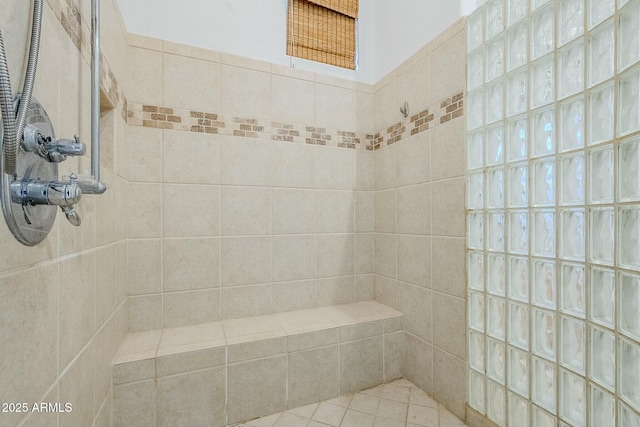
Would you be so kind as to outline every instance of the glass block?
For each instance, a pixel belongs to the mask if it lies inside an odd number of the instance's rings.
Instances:
[[[485,377],[472,371],[469,371],[469,405],[474,409],[482,414],[485,414]]]
[[[530,406],[528,401],[523,399],[517,395],[513,393],[509,393],[509,426],[529,426],[529,408]]]
[[[564,152],[584,147],[584,99],[580,97],[564,103],[560,106],[560,131],[559,136],[560,150]]]
[[[630,1],[631,0],[618,0],[618,9],[620,9]]]
[[[555,309],[556,305],[556,267],[554,262],[539,260],[533,260],[533,290],[532,294],[533,302],[537,306]]]
[[[525,397],[529,397],[529,357],[528,353],[511,347],[509,347],[509,368],[508,383],[509,389],[514,391]]]
[[[591,327],[590,330],[591,335],[590,346],[590,378],[594,381],[612,391],[614,390],[615,384],[615,336],[611,333],[602,329]]]
[[[588,6],[588,20],[590,29],[594,27],[598,24],[614,14],[615,10],[615,0],[587,0]]]
[[[468,233],[467,244],[470,249],[484,250],[484,223],[483,214],[479,213],[470,213],[468,216]]]
[[[556,354],[555,348],[556,342],[555,315],[545,311],[534,309],[533,314],[534,323],[533,326],[532,348],[534,353],[550,360],[555,360]]]
[[[527,164],[519,164],[508,167],[508,185],[509,189],[508,196],[508,206],[516,208],[519,207],[527,207],[528,201],[528,168]]]
[[[468,80],[467,84],[469,90],[475,89],[483,84],[485,80],[484,71],[484,49],[479,49],[468,55],[467,64],[468,76]]]
[[[484,335],[477,333],[473,331],[470,331],[469,338],[469,363],[471,368],[481,373],[485,373],[485,358],[484,354],[485,350],[484,341],[485,343]]]
[[[620,143],[619,150],[619,169],[620,191],[620,197],[621,201],[640,201],[640,138],[634,138]]]
[[[561,317],[561,336],[560,347],[561,351],[560,360],[563,365],[579,373],[584,375],[585,369],[585,347],[586,339],[585,322],[575,320],[565,317]]]
[[[619,403],[619,414],[620,426],[629,427],[640,427],[640,416],[634,412],[632,410],[622,403]]]
[[[614,52],[615,42],[613,21],[610,22],[597,31],[593,32],[589,37],[588,67],[589,83],[589,88],[600,82],[613,77],[614,72]],[[606,4],[606,1],[597,0],[598,4]]]
[[[532,179],[533,191],[533,204],[536,206],[553,206],[555,202],[555,159],[551,158],[535,162],[532,165],[533,175]]]
[[[502,76],[504,71],[504,42],[503,37],[497,37],[497,38],[487,43],[486,77],[487,82]]]
[[[618,278],[619,282],[619,329],[628,336],[639,341],[640,341],[640,276],[626,273],[620,273]]]
[[[531,0],[531,5],[532,11],[537,9],[543,6],[551,1],[552,0]]]
[[[492,295],[505,296],[505,260],[503,255],[489,254],[488,257],[488,275],[487,279],[488,283],[488,290]]]
[[[556,419],[545,411],[541,409],[534,406],[532,415],[533,417],[533,427],[556,427]]]
[[[488,346],[487,353],[487,374],[489,378],[501,384],[504,384],[506,371],[505,356],[505,344],[489,338],[487,341]]]
[[[487,130],[487,165],[491,165],[502,164],[504,160],[504,131],[502,125],[498,126],[493,126]]]
[[[555,117],[554,110],[550,108],[533,113],[532,131],[533,135],[533,157],[536,157],[548,154],[553,154],[555,151]]]
[[[505,426],[505,399],[506,401],[505,391],[503,387],[491,381],[489,381],[487,414],[490,419],[500,426]]]
[[[621,398],[628,404],[637,411],[640,411],[640,346],[625,339],[620,339],[619,352],[618,354],[620,363],[619,366],[618,391]]]
[[[484,311],[485,307],[484,302],[484,297],[482,294],[471,292],[469,294],[469,327],[480,332],[484,332]]]
[[[468,193],[468,197],[467,204],[469,209],[483,209],[484,205],[484,176],[482,172],[478,172],[474,173],[469,173],[469,182],[467,191]]]
[[[468,284],[470,289],[482,291],[484,290],[484,254],[475,252],[469,252],[468,255]]]
[[[524,18],[527,14],[527,10],[528,0],[508,0],[508,11],[507,9],[508,17],[508,24],[510,25]]]
[[[613,139],[614,131],[614,94],[613,85],[608,85],[603,88],[591,93],[590,96],[590,121],[588,140],[588,145],[593,145]]]
[[[499,80],[486,88],[486,120],[488,124],[503,119],[503,102],[504,98],[503,89],[503,80]]]
[[[526,112],[527,106],[527,89],[528,79],[526,70],[511,73],[508,78],[508,96],[507,115],[510,116]]]
[[[619,26],[619,69],[622,70],[637,62],[640,58],[640,2],[635,2],[629,7],[622,10],[620,15]]]
[[[503,0],[488,0],[486,4],[486,34],[487,40],[499,33],[503,31],[504,26]]]
[[[592,385],[590,385],[591,398],[590,407],[590,421],[592,426],[615,426],[615,399],[613,395],[607,393]],[[628,424],[620,424],[624,426]]]
[[[584,0],[561,0],[560,3],[559,26],[559,41],[561,45],[568,42],[583,34],[584,30]]]
[[[493,337],[502,340],[505,338],[505,301],[499,298],[489,297],[488,321],[487,330],[488,334]]]
[[[619,85],[619,122],[618,135],[626,135],[640,129],[640,113],[639,109],[640,99],[640,69],[637,69],[621,77]]]
[[[545,211],[537,211],[533,212],[533,253],[538,256],[549,257],[555,257],[555,217],[553,211],[543,210]]]
[[[511,71],[527,63],[527,50],[528,28],[528,22],[524,22],[517,25],[508,31],[507,36],[507,71]]]
[[[590,306],[590,321],[604,325],[613,329],[614,325],[615,291],[615,276],[613,270],[592,267],[590,270],[590,292],[589,296]]]
[[[561,172],[561,178],[559,183],[560,191],[560,205],[580,205],[584,204],[585,184],[584,154],[581,153],[577,155],[568,156],[561,158],[560,164]]]
[[[485,108],[484,103],[484,93],[481,89],[467,94],[467,102],[466,102],[468,113],[466,114],[467,118],[467,122],[468,130],[476,129],[480,127],[484,124],[484,112]]]
[[[561,309],[563,312],[584,318],[585,312],[585,273],[583,265],[565,264],[561,264]]]
[[[531,108],[534,108],[548,104],[554,101],[555,94],[554,90],[555,86],[554,75],[554,62],[553,57],[548,56],[532,65],[531,74],[531,95],[530,100]]]
[[[562,49],[559,54],[559,59],[560,67],[558,72],[559,76],[559,97],[564,98],[574,94],[580,92],[584,89],[584,44],[579,42]]]
[[[508,250],[510,253],[523,254],[528,254],[528,213],[525,211],[517,211],[515,212],[510,212],[508,216],[509,220],[508,243]]]
[[[504,251],[505,246],[504,241],[505,232],[504,215],[495,213],[491,213],[487,215],[487,246],[488,250],[493,251]]]
[[[589,257],[590,261],[598,264],[609,265],[613,265],[614,257],[614,241],[615,237],[614,230],[614,224],[615,214],[613,208],[605,208],[601,209],[590,209],[590,227],[589,238],[590,244]]]
[[[590,162],[590,171],[589,178],[590,194],[589,199],[590,203],[613,203],[613,191],[614,177],[613,171],[614,169],[614,157],[612,144],[605,147],[591,152],[589,156]]]
[[[566,259],[583,261],[585,256],[585,215],[584,210],[573,209],[575,210],[563,210],[560,214],[561,233],[560,252],[560,257]]]
[[[480,131],[478,132],[474,132],[469,134],[467,138],[468,164],[469,171],[470,170],[482,168],[484,164],[483,157],[484,159],[484,132]]]
[[[487,206],[489,209],[500,208],[504,208],[504,170],[501,168],[494,168],[488,170],[486,174],[487,182]]]
[[[619,265],[625,268],[636,270],[640,270],[640,208],[636,207],[621,207],[619,213]]]
[[[485,8],[481,7],[476,9],[467,19],[467,47],[468,51],[472,51],[483,43],[484,39],[484,28]]]
[[[532,59],[538,58],[554,50],[554,13],[553,4],[548,7],[546,7],[532,17],[531,22],[532,27],[531,46],[532,51],[531,54]]]
[[[524,302],[528,302],[529,298],[529,264],[528,259],[512,257],[513,258],[509,258],[509,277],[508,284],[509,290],[508,295],[510,299],[512,299]]]
[[[529,312],[528,307],[520,304],[513,303],[509,303],[509,338],[508,342],[512,345],[526,350],[529,346]]]
[[[520,116],[522,117],[515,118],[509,121],[507,125],[508,131],[508,149],[507,151],[508,161],[515,161],[527,159],[527,120],[526,116]]]
[[[571,425],[582,426],[586,425],[586,384],[584,379],[565,370],[561,370],[560,412],[560,416],[567,421],[571,423]]]
[[[535,357],[533,359],[533,369],[532,378],[533,382],[532,399],[535,403],[555,414],[556,406],[556,368],[554,364]],[[551,425],[555,426],[555,422]]]

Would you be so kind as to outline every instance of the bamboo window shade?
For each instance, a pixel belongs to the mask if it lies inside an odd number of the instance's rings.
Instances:
[[[287,42],[287,54],[293,56],[354,70],[356,67],[356,21],[358,14],[358,0],[289,0],[288,9]]]

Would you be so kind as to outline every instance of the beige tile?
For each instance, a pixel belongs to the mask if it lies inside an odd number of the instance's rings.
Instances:
[[[163,40],[131,33],[127,33],[127,38],[129,46],[158,51],[162,51],[163,47]]]
[[[462,298],[465,294],[465,273],[466,269],[465,242],[463,238],[443,238],[435,237],[433,241],[433,289],[450,295]]]
[[[219,206],[220,190],[218,186],[190,185],[164,185],[163,190],[164,203],[163,218],[164,237],[198,237],[217,236],[220,232]],[[198,200],[197,207],[185,209],[185,207],[193,205],[194,200]]]
[[[380,400],[378,397],[369,395],[362,393],[357,393],[353,395],[349,408],[361,412],[376,415],[378,408]]]
[[[126,130],[126,144],[119,144],[119,150],[117,150],[118,171],[122,174],[124,178],[130,181],[143,182],[160,182],[162,179],[162,147],[163,135],[161,130],[137,126],[128,126]]]
[[[397,77],[397,90],[398,104],[402,104],[406,101],[409,107],[409,116],[416,114],[430,106],[431,101],[430,92],[430,57],[427,55],[417,61],[405,71]]]
[[[236,237],[232,238],[222,238],[221,246],[222,282],[223,287],[249,284],[266,283],[271,282],[271,239],[268,237]]]
[[[256,335],[271,332],[283,335],[284,331],[280,324],[273,315],[265,315],[261,316],[249,317],[243,318],[223,320],[223,324],[225,335],[228,339],[251,335]]]
[[[2,381],[3,385],[0,389],[0,401],[5,402],[34,402],[41,398],[42,393],[57,379],[57,361],[55,356],[58,352],[57,331],[58,301],[58,264],[53,264],[0,279],[0,321],[2,325]],[[19,422],[21,414],[3,414],[3,421],[14,425]]]
[[[354,231],[354,193],[351,191],[316,191],[317,200],[316,229],[317,233],[348,233]]]
[[[286,376],[287,364],[286,356],[273,357],[228,366],[228,422],[232,423],[284,410],[286,406]]]
[[[127,243],[127,261],[128,295],[142,295],[162,292],[162,244],[161,240],[129,240]]]
[[[362,274],[369,274],[374,273],[375,267],[375,234],[371,233],[366,234],[355,234],[355,272],[357,275]]]
[[[378,416],[384,418],[399,421],[405,421],[407,416],[408,404],[406,403],[385,399],[380,399],[380,404],[378,410]]]
[[[466,157],[465,146],[465,127],[454,121],[450,121],[434,128],[432,131],[431,152],[432,156],[432,179],[437,180],[450,178],[464,176],[465,172]]]
[[[117,232],[117,223],[120,221],[117,200],[118,197],[116,185],[116,179],[114,175],[106,169],[102,167],[101,174],[101,179],[107,186],[107,191],[100,197],[95,199],[95,242],[96,246],[113,243],[119,240]]]
[[[338,345],[293,353],[288,355],[288,404],[292,407],[299,406],[339,396],[340,389],[338,362],[339,362]]]
[[[129,238],[148,238],[161,237],[162,231],[162,186],[159,184],[150,184],[130,183],[127,192],[127,229]]]
[[[374,157],[375,167],[374,186],[376,191],[396,187],[398,182],[396,160],[398,143],[375,151]]]
[[[466,358],[466,321],[465,300],[434,292],[433,296],[434,310],[434,324],[433,328],[434,332],[433,342],[435,346],[440,348],[450,353],[463,360]]]
[[[135,425],[156,426],[156,392],[154,380],[146,381],[114,386],[113,397],[113,423],[114,427],[129,427]]]
[[[163,288],[164,292],[214,288],[220,286],[220,239],[216,238],[208,239],[197,239],[164,239],[163,244]]]
[[[374,296],[376,301],[384,304],[391,307],[397,307],[397,284],[396,280],[385,277],[384,276],[376,275],[375,280]]]
[[[398,232],[408,234],[431,234],[432,220],[431,184],[426,184],[414,185],[397,189],[398,213]]]
[[[128,89],[127,96],[130,101],[145,103],[151,105],[162,105],[163,83],[162,77],[163,69],[163,58],[161,52],[133,47],[130,47],[128,53],[129,60],[128,81]]]
[[[281,65],[273,63],[271,65],[271,70],[272,74],[296,78],[298,79],[310,81],[315,81],[315,73],[310,71],[300,69],[295,67],[291,65]]]
[[[383,321],[381,320],[366,322],[340,326],[340,341],[343,342],[354,341],[360,339],[379,336],[383,334]]]
[[[338,277],[322,279],[316,279],[315,305],[320,307],[330,305],[345,304],[354,302],[354,276],[347,276],[345,277]]]
[[[355,103],[353,90],[339,87],[316,83],[315,88],[315,122],[316,126],[342,130],[350,130],[355,129],[355,116],[354,109]]]
[[[424,406],[432,408],[437,409],[438,403],[434,400],[422,390],[418,388],[412,388],[410,398],[410,404],[415,405]]]
[[[152,379],[155,377],[155,359],[145,359],[141,360],[117,364],[114,363],[113,368],[113,386],[118,385]]]
[[[248,427],[274,427],[275,423],[280,420],[278,419],[283,416],[284,412],[279,412],[263,417],[252,420],[248,423],[243,423]]]
[[[357,341],[344,343],[340,345],[340,392],[343,394],[362,390],[376,385],[381,383],[383,379],[383,345],[382,336],[374,338],[369,338]]]
[[[30,412],[26,419],[20,423],[20,427],[30,427],[53,426],[57,426],[58,418],[58,414],[55,412],[37,412]],[[58,387],[56,384],[42,400],[42,402],[58,402]],[[11,418],[19,419],[18,417],[23,415],[20,413],[5,413],[3,416],[3,421],[5,422]],[[111,426],[110,422],[107,426]]]
[[[346,412],[346,408],[341,406],[330,404],[326,402],[322,402],[316,411],[313,416],[313,420],[320,422],[326,425],[334,426],[338,426],[343,418]]]
[[[380,191],[375,191],[375,232],[383,232],[392,233],[396,232],[396,225],[398,212],[397,211],[397,203],[396,199],[397,191],[395,188],[390,190]]]
[[[432,294],[430,290],[415,286],[403,283],[399,283],[398,288],[398,310],[405,314],[405,330],[427,341],[432,341]]]
[[[221,291],[221,315],[223,319],[235,318],[249,316],[256,316],[272,312],[271,303],[271,284],[261,284],[263,285],[242,286],[224,287]]]
[[[314,152],[315,146],[307,144],[299,144],[288,142],[283,142],[273,141],[269,143],[272,147],[271,156],[271,162],[273,166],[272,173],[272,186],[277,187],[300,188],[314,188]]]
[[[280,417],[272,427],[306,427],[308,422],[309,422],[309,418],[302,417],[291,413],[287,411],[287,412],[282,413]]]
[[[393,383],[385,384],[383,387],[383,391],[382,398],[392,400],[404,403],[408,403],[410,399],[410,386],[408,387],[404,384],[394,381]]]
[[[394,234],[375,234],[375,270],[376,274],[384,275],[390,278],[396,278],[397,266],[397,236]]]
[[[221,189],[221,231],[223,236],[234,235],[263,235],[270,234],[270,188],[244,187],[234,187],[223,186]]]
[[[398,185],[407,185],[423,183],[429,181],[431,177],[430,140],[431,136],[429,130],[410,137],[397,144],[397,156],[396,161]]]
[[[366,191],[373,191],[375,188],[374,184],[375,176],[374,166],[375,164],[375,152],[368,150],[356,150],[355,157],[356,166],[355,185],[355,190]]]
[[[118,324],[119,320],[114,316],[96,333],[88,348],[93,354],[93,359],[92,374],[94,378],[94,410],[96,414],[111,391],[113,382],[113,361],[115,357],[122,339]]]
[[[315,73],[315,82],[319,83],[346,89],[354,89],[355,83],[352,79],[343,78],[334,76],[329,74],[319,73]]]
[[[235,137],[223,137],[221,145],[221,183],[231,185],[245,185],[266,186],[270,186],[271,170],[270,158],[271,145],[259,140]]]
[[[218,52],[210,50],[168,41],[166,40],[162,40],[162,50],[167,53],[199,59],[214,62],[220,62],[220,58],[221,54]]]
[[[155,357],[161,338],[162,331],[158,330],[152,330],[154,331],[136,332],[128,333],[122,343],[114,360],[114,364],[120,364],[147,359]]]
[[[275,317],[287,334],[291,335],[334,328],[338,326],[337,324],[324,314],[322,310],[318,309],[308,309],[302,310],[274,314]]]
[[[434,182],[432,185],[432,216],[433,223],[432,227],[433,235],[465,237],[465,223],[464,178],[454,178],[456,179]]]
[[[427,236],[398,235],[398,280],[423,287],[431,287],[431,238]]]
[[[432,389],[433,369],[433,354],[432,346],[419,338],[409,333],[405,333],[405,375],[407,379],[421,388],[428,391]]]
[[[234,363],[261,358],[273,356],[287,353],[287,338],[283,336],[257,340],[248,337],[247,341],[242,341],[242,337],[231,339],[229,345],[227,353],[227,363]]]
[[[327,316],[342,326],[355,324],[365,322],[380,320],[401,315],[401,313],[387,306],[375,301],[363,301],[355,303],[337,306],[333,306],[325,307],[321,309]]]
[[[273,234],[304,234],[315,233],[316,221],[316,192],[313,190],[291,189],[272,189],[272,208],[271,217]]]
[[[355,301],[362,301],[373,300],[375,295],[375,276],[372,274],[362,275],[364,274],[358,274],[355,279]]]
[[[345,415],[344,419],[341,426],[348,427],[371,427],[374,425],[376,418],[375,416],[370,414],[364,413],[349,409]]]
[[[123,240],[116,245],[117,249],[117,266],[116,275],[117,273],[116,282],[116,306],[122,303],[127,298],[128,290],[128,272],[126,267],[127,265],[127,241]]]
[[[170,107],[193,109],[204,112],[220,112],[220,64],[164,53],[163,58],[163,104]]]
[[[250,118],[262,118],[269,119],[271,111],[271,77],[269,73],[227,65],[221,65],[220,84],[221,89],[220,102],[221,111],[236,116]]]
[[[408,411],[407,418],[407,422],[422,426],[436,425],[438,421],[438,412],[437,408],[434,408],[417,405],[410,405]]]
[[[377,131],[392,125],[400,121],[402,117],[399,109],[405,100],[397,101],[396,81],[394,80],[377,91],[374,96],[374,120],[375,130]]]
[[[449,354],[434,347],[433,352],[433,364],[434,368],[433,385],[433,397],[437,400],[459,418],[465,418],[466,386],[467,379],[466,374],[465,362]]]
[[[114,311],[116,307],[117,262],[117,247],[112,245],[96,250],[96,298],[95,325],[96,329],[100,328]]]
[[[314,330],[316,331],[289,334],[287,338],[288,342],[288,349],[290,353],[314,348],[323,347],[339,343],[339,329],[336,327],[329,329],[324,328],[324,324],[317,327],[322,327],[323,329]]]
[[[225,420],[225,372],[225,368],[215,368],[206,370],[157,379],[157,393],[156,402],[158,426],[195,425],[225,426]]]
[[[76,256],[60,263],[59,316],[58,320],[59,334],[59,370],[64,369],[92,337],[94,332],[95,276],[95,253]]]
[[[318,235],[316,239],[316,277],[332,277],[353,275],[354,271],[354,238],[353,234],[336,234],[334,235]]]
[[[272,75],[271,80],[271,116],[272,120],[298,124],[312,124],[315,120],[315,86],[313,82],[279,75]]]
[[[376,193],[372,191],[355,191],[355,232],[371,232],[375,231],[375,221],[376,217],[375,206],[375,197]]]
[[[315,274],[315,236],[311,235],[305,236],[274,236],[272,239],[273,281],[288,281],[306,279],[313,279]]]
[[[374,99],[374,94],[357,91],[354,92],[355,114],[355,131],[362,132],[371,133],[375,132]]]
[[[315,304],[315,280],[305,280],[303,281],[297,281],[272,284],[272,308],[274,312],[281,312],[313,308]]]
[[[129,331],[136,332],[162,328],[162,294],[150,294],[152,295],[134,296],[128,298],[128,305]]]
[[[198,345],[201,349],[215,347],[219,346],[220,341],[224,341],[225,337],[221,322],[210,322],[195,325],[179,327],[171,327],[163,329],[158,351],[158,355],[174,354],[179,350],[171,350],[181,348],[179,347]]]
[[[355,166],[355,150],[322,146],[315,146],[315,175],[315,188],[320,189],[353,190],[354,186],[354,182],[355,176],[354,172]]]
[[[405,331],[400,331],[390,334],[385,334],[383,340],[384,338],[384,381],[387,382],[395,379],[402,378],[405,374],[404,364],[405,360]]]
[[[163,327],[173,327],[196,324],[215,321],[220,319],[220,304],[221,298],[220,291],[218,288],[209,290],[198,290],[179,292],[165,292],[163,295]]]
[[[163,181],[169,183],[220,184],[220,144],[218,136],[200,133],[166,130],[163,133]]]
[[[92,349],[87,348],[81,352],[59,381],[59,401],[71,403],[73,410],[60,415],[58,425],[63,426],[72,426],[91,425],[94,417],[94,394],[93,353]]]
[[[404,331],[404,315],[398,312],[399,314],[398,316],[385,318],[384,321],[384,333],[387,334],[396,332],[400,331]]]
[[[159,377],[176,374],[190,372],[213,367],[222,366],[226,363],[226,348],[222,343],[220,346],[200,350],[196,350],[194,345],[188,352],[178,352],[174,354],[168,354],[164,356],[158,356],[156,360],[157,377]],[[171,348],[168,351],[175,349]]]
[[[466,69],[466,47],[465,32],[460,32],[445,43],[433,51],[431,55],[431,70],[430,74],[431,84],[431,94],[432,102],[439,102],[459,92],[463,91],[465,87]]]

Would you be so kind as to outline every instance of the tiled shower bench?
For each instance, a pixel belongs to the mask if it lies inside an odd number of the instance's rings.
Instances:
[[[404,331],[403,314],[374,300],[354,303],[252,317],[226,320],[198,325],[133,333],[128,334],[113,363],[114,426],[223,426],[362,390],[402,377],[404,373]]]

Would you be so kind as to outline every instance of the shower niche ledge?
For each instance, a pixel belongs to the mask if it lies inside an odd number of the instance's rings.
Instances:
[[[364,301],[356,303],[227,320],[197,325],[133,333],[127,335],[113,363],[114,426],[225,426],[366,389],[404,376],[404,318],[402,313],[375,301]]]

